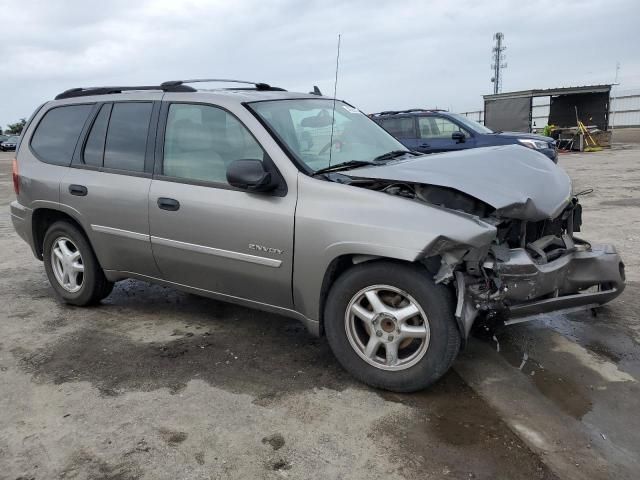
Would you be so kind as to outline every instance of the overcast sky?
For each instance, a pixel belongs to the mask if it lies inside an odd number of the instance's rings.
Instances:
[[[459,111],[476,110],[482,108],[482,94],[491,93],[490,72],[492,37],[496,31],[504,32],[508,67],[504,72],[503,91],[613,82],[617,60],[620,64],[620,88],[640,87],[640,0],[456,1],[401,0],[384,2],[371,0],[277,1],[134,0],[0,1],[1,27],[0,126],[30,115],[34,108],[69,87],[117,84],[150,84],[172,79],[202,77],[222,77],[262,81],[291,90],[307,92],[317,84],[324,94],[332,94],[338,33],[343,34],[337,94],[367,112],[414,107],[439,107]]]

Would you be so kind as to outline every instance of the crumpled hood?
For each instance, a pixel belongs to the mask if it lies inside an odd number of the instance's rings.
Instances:
[[[379,166],[357,168],[344,173],[352,177],[389,180],[398,182],[417,183],[451,188],[467,194],[492,206],[499,217],[535,221],[556,218],[571,200],[571,181],[565,171],[552,162],[544,155],[531,149],[517,145],[502,146],[471,149],[454,152],[426,155],[392,162]]]

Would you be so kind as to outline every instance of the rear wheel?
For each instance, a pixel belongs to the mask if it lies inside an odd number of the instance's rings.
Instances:
[[[418,266],[386,262],[373,262],[356,266],[345,273],[334,283],[327,300],[324,323],[327,338],[334,353],[343,367],[360,380],[374,387],[401,392],[409,392],[423,389],[437,380],[449,369],[459,350],[460,338],[453,314],[453,298],[450,291],[444,286],[435,284],[424,268]]]
[[[45,266],[45,270],[51,285],[58,296],[67,303],[80,306],[95,304],[110,294],[114,284],[107,280],[86,237],[75,225],[65,221],[58,221],[51,225],[45,235],[43,249],[43,258]]]

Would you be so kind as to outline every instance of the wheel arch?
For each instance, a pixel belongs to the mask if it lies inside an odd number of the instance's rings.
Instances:
[[[394,263],[398,265],[415,266],[417,265],[423,267],[426,271],[430,271],[433,264],[440,265],[439,257],[432,257],[429,259],[410,260],[379,255],[363,254],[354,254],[344,254],[334,258],[328,265],[324,273],[320,292],[318,317],[319,321],[319,330],[320,336],[324,335],[324,316],[327,297],[331,288],[337,279],[347,271],[359,264],[373,262],[381,262]]]
[[[61,210],[47,207],[41,207],[34,210],[32,214],[32,231],[34,251],[38,259],[43,260],[44,238],[49,227],[58,221],[67,221],[79,229],[83,234],[91,246],[91,242],[84,227],[79,219],[75,218],[72,214]]]

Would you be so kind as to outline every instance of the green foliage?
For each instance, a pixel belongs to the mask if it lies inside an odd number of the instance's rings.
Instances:
[[[542,135],[549,137],[551,137],[552,133],[555,128],[555,125],[545,125],[545,126],[543,130]]]
[[[22,131],[26,124],[26,120],[27,119],[23,118],[18,121],[18,122],[11,124],[8,125],[6,130],[5,131],[6,134],[16,135],[20,135]]]

